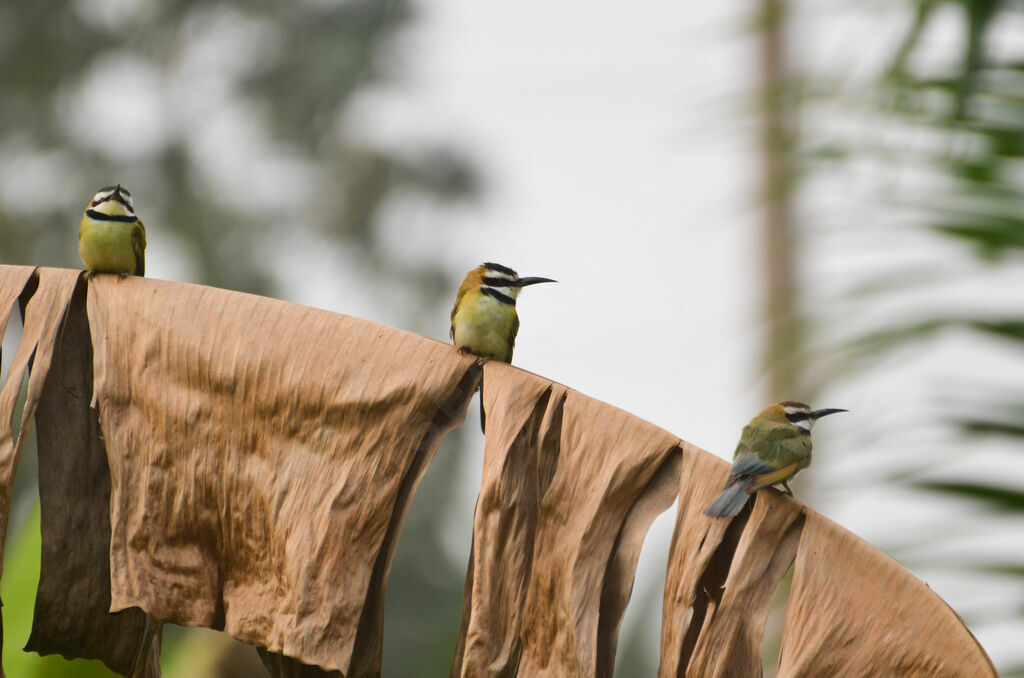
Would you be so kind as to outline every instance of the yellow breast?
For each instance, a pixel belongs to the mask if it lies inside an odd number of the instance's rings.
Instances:
[[[466,293],[461,299],[452,319],[453,337],[454,344],[477,355],[505,362],[510,362],[517,326],[517,318],[515,306],[501,303],[489,296],[482,294],[478,289]]]
[[[89,272],[137,274],[138,270],[137,256],[139,232],[141,228],[140,222],[130,223],[111,221],[96,221],[84,215],[80,225],[79,238],[79,252],[83,262]]]

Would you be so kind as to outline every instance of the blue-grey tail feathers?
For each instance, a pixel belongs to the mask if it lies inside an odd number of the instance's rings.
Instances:
[[[749,480],[745,478],[738,478],[728,485],[714,501],[704,510],[704,514],[711,517],[732,517],[739,513],[743,508],[750,496],[745,490]]]

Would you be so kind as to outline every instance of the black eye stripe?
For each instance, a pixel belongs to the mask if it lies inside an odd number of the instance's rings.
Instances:
[[[788,420],[794,423],[799,421],[803,421],[809,419],[810,415],[806,412],[796,412],[792,413],[787,413],[786,416]]]
[[[514,286],[511,284],[515,281],[509,279],[492,277],[483,277],[483,283],[488,286],[495,287],[505,287]]]

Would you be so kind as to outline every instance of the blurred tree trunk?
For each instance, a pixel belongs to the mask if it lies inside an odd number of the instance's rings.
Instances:
[[[790,156],[792,127],[787,106],[786,28],[787,0],[759,0],[757,34],[760,174],[759,181],[761,196],[761,244],[763,257],[761,311],[764,323],[763,366],[766,378],[765,402],[802,398],[795,391],[797,376],[794,371],[799,362],[792,359],[800,350],[797,316],[794,245],[796,238],[791,209],[791,161]],[[768,641],[763,661],[770,675],[775,675],[780,640],[782,636],[790,579],[786,577],[779,583],[780,589],[768,617],[765,631]]]
[[[791,126],[786,105],[785,0],[760,0],[758,21],[758,37],[760,181],[762,205],[763,288],[761,306],[765,328],[765,344],[764,363],[767,374],[768,401],[797,397],[792,393],[796,376],[793,371],[794,361],[789,358],[798,351],[794,245],[795,241],[790,202],[791,175],[789,157]]]

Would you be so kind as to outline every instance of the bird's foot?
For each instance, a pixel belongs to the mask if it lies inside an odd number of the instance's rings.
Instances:
[[[782,484],[784,488],[786,494],[787,494],[791,497],[795,497],[791,489],[786,481],[783,481]]]
[[[90,280],[94,278],[96,274],[96,271],[87,271],[86,276],[85,276],[87,280]]]
[[[470,355],[475,356],[482,359],[484,357],[478,355],[469,348],[464,346],[457,346],[457,351],[462,355]]]
[[[125,278],[129,276],[129,273],[125,272],[124,272],[117,274],[117,278],[119,282],[124,280]]]

